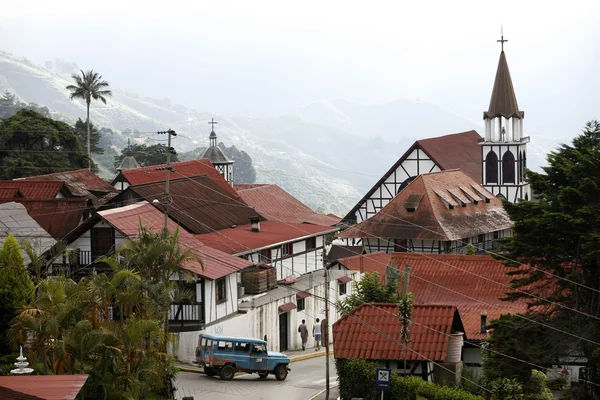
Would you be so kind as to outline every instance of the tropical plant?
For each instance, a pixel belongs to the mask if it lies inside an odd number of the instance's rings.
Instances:
[[[522,397],[523,390],[522,386],[520,382],[516,380],[507,378],[499,378],[491,382],[490,386],[490,390],[492,394],[491,400],[520,400]]]
[[[72,78],[76,84],[72,85],[68,85],[66,88],[70,93],[71,100],[76,99],[81,99],[85,101],[87,113],[86,115],[87,131],[87,153],[89,160],[89,167],[91,170],[92,163],[91,152],[91,127],[89,115],[91,100],[99,100],[106,104],[106,97],[112,96],[112,91],[108,89],[109,85],[106,81],[102,80],[102,76],[92,70],[85,72],[81,70],[81,76],[73,73]]]
[[[8,354],[10,351],[6,337],[6,333],[10,326],[10,322],[18,313],[21,307],[29,303],[33,297],[34,293],[34,286],[24,265],[24,261],[19,244],[11,233],[5,240],[2,248],[0,251],[0,354]]]
[[[397,285],[394,281],[384,285],[381,284],[381,280],[378,273],[367,273],[357,282],[352,283],[354,286],[353,293],[342,300],[336,303],[336,307],[342,315],[348,314],[355,308],[364,303],[399,303],[400,297],[397,292]]]

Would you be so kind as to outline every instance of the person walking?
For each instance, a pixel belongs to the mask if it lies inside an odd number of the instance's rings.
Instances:
[[[320,349],[321,345],[321,334],[322,330],[321,329],[321,325],[319,321],[319,317],[318,319],[317,317],[316,322],[313,326],[313,335],[315,339],[315,351],[321,350]]]
[[[308,330],[306,325],[305,324],[305,320],[302,320],[302,322],[300,325],[299,324],[298,331],[300,334],[302,342],[302,348],[303,352],[305,350],[308,338]]]

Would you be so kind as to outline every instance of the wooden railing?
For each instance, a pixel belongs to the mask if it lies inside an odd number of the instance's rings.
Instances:
[[[205,322],[204,315],[204,307],[202,302],[193,302],[191,303],[171,303],[169,311],[169,330],[175,332],[199,330],[203,327]]]

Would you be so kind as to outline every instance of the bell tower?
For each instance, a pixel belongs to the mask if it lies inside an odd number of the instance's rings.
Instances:
[[[530,138],[523,135],[523,126],[524,112],[519,109],[503,46],[506,41],[502,34],[501,39],[497,41],[501,44],[501,51],[489,107],[483,114],[485,126],[485,137],[481,143],[483,164],[482,177],[483,186],[495,195],[514,203],[520,199],[531,200],[530,188],[525,179],[525,172],[527,156],[527,144]]]

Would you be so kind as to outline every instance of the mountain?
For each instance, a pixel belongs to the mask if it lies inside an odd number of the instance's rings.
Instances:
[[[324,212],[344,215],[408,148],[417,139],[478,128],[476,124],[434,105],[403,100],[379,105],[363,105],[342,100],[318,101],[285,115],[265,116],[227,116],[200,112],[172,102],[168,98],[158,99],[142,97],[118,88],[112,88],[113,96],[106,105],[94,102],[90,110],[90,118],[97,126],[113,129],[112,136],[103,140],[109,148],[107,157],[111,157],[126,146],[128,136],[139,142],[163,141],[164,137],[155,133],[171,128],[178,133],[172,145],[179,152],[187,152],[208,145],[209,121],[214,117],[218,122],[216,129],[218,141],[245,151],[251,156],[256,172],[256,183],[276,183],[312,208]],[[43,66],[35,65],[26,59],[0,51],[0,93],[7,89],[24,101],[49,107],[52,117],[72,123],[85,116],[85,104],[80,101],[71,101],[65,87],[71,83],[70,74],[79,72],[76,65],[60,61],[48,62]],[[110,180],[112,171],[104,170],[103,176]],[[110,78],[107,71],[101,71],[109,82]]]

